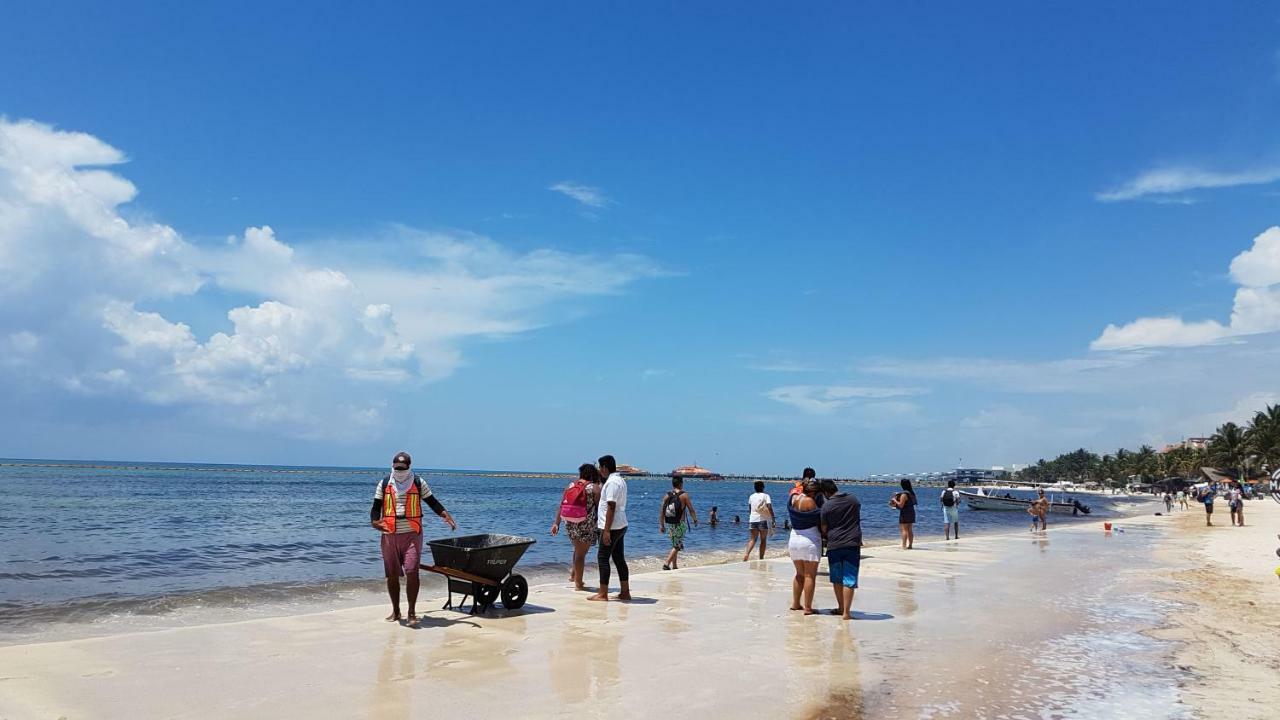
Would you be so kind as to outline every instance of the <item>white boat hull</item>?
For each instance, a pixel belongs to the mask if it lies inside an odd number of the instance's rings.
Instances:
[[[1019,511],[1026,512],[1033,500],[983,495],[962,491],[960,494],[970,510],[1007,511]],[[1074,514],[1077,510],[1072,502],[1050,502],[1049,512],[1056,514]]]

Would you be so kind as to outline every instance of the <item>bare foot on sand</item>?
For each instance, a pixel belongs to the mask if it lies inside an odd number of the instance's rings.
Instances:
[[[407,626],[411,628],[418,628],[420,620],[414,613],[409,613],[407,620]]]
[[[394,612],[386,617],[384,621],[391,622],[398,622],[401,620],[401,616],[398,612]]]
[[[597,593],[593,595],[588,596],[586,599],[590,601],[607,601],[609,600],[608,596]]]
[[[628,593],[620,593],[615,596],[615,600],[625,602],[632,600],[632,596]]]

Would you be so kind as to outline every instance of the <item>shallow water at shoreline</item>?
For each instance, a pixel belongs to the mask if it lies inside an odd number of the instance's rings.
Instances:
[[[588,603],[561,582],[532,588],[529,605],[518,611],[497,610],[482,617],[428,609],[420,632],[381,622],[381,606],[89,640],[0,648],[0,664],[13,716],[83,716],[89,708],[112,715],[165,716],[193,707],[192,717],[255,716],[289,701],[297,714],[321,717],[395,717],[422,714],[541,717],[597,714],[603,706],[613,718],[649,717],[658,704],[677,696],[690,709],[731,715],[843,719],[859,717],[1087,718],[1104,717],[1179,720],[1190,717],[1179,687],[1196,679],[1172,663],[1176,643],[1154,639],[1146,632],[1179,608],[1158,596],[1168,583],[1168,564],[1151,551],[1168,543],[1167,519],[1147,517],[1121,521],[1127,532],[1110,534],[1087,524],[1036,534],[1013,532],[955,543],[930,542],[909,553],[887,546],[867,548],[853,622],[787,612],[792,567],[786,561],[742,563],[640,575],[633,581],[636,603]],[[815,607],[830,608],[830,591],[823,587]],[[697,672],[671,672],[673,658]],[[277,679],[268,685],[252,685],[260,676]],[[184,683],[195,672],[204,682]]]
[[[238,466],[176,467],[165,464],[128,463],[128,467],[89,467],[99,463],[60,463],[58,467],[0,467],[0,544],[7,552],[0,560],[0,644],[49,634],[48,621],[59,620],[59,634],[99,633],[300,612],[383,602],[376,532],[367,527],[368,507],[380,470]],[[561,581],[570,552],[568,539],[546,534],[565,480],[536,475],[482,474],[432,474],[427,481],[460,522],[459,533],[503,532],[537,538],[517,569],[534,583]],[[741,514],[745,524],[693,529],[687,538],[682,565],[716,564],[738,559],[747,538],[745,500],[751,490],[749,482],[690,482],[686,485],[705,523],[708,507],[718,505],[724,521]],[[657,570],[670,543],[656,528],[658,503],[670,484],[665,478],[632,478],[630,484],[628,551],[634,573]],[[864,502],[864,529],[869,543],[891,543],[897,538],[896,514],[886,504],[895,487],[850,486]],[[1023,527],[1022,513],[973,512],[962,511],[962,528],[969,537]],[[922,488],[917,533],[921,542],[940,534],[938,490]],[[443,582],[430,574],[424,576],[424,598],[443,593]],[[787,532],[780,530],[771,538],[770,555],[784,552]],[[436,518],[427,518],[427,538],[449,535]],[[788,486],[771,483],[767,489],[780,504]]]

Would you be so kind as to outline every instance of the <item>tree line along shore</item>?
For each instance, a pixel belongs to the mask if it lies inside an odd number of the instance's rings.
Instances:
[[[1267,480],[1280,463],[1280,403],[1260,410],[1243,426],[1230,422],[1222,423],[1210,437],[1171,445],[1159,451],[1145,444],[1135,451],[1124,448],[1100,455],[1082,448],[1048,460],[1040,459],[1037,463],[1017,472],[1014,479],[1024,482],[1095,482],[1105,485],[1120,486],[1147,483],[1171,477],[1192,478],[1200,475],[1202,467],[1213,467],[1242,480]]]

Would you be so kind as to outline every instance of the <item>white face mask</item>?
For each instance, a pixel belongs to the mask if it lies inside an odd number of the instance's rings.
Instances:
[[[404,483],[412,478],[412,469],[400,470],[392,469],[391,475],[394,480],[399,483]]]

